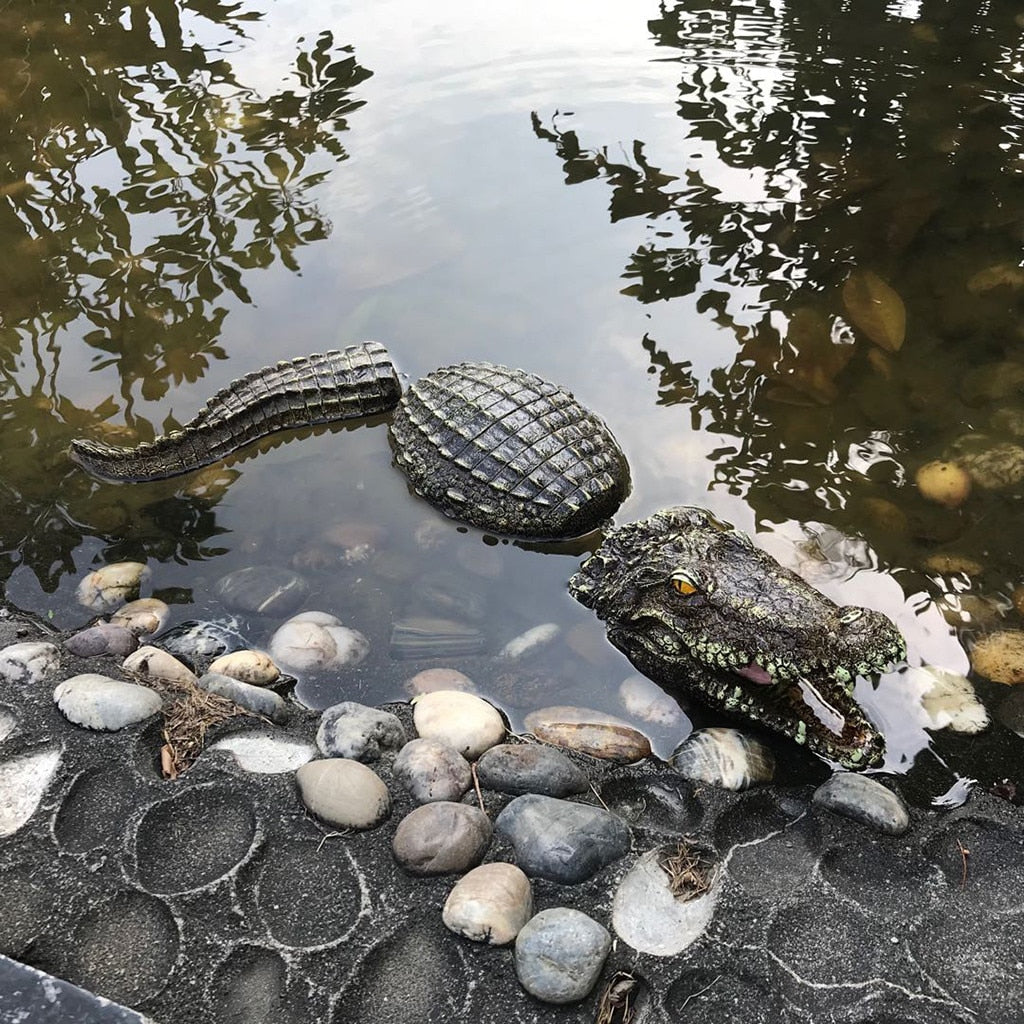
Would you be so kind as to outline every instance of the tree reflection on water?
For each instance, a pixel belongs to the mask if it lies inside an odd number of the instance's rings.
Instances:
[[[716,453],[715,483],[745,495],[760,519],[827,523],[866,537],[889,565],[920,564],[944,545],[985,552],[1000,574],[1021,567],[1014,492],[977,493],[963,510],[930,505],[908,483],[914,468],[967,430],[990,430],[990,418],[1015,403],[1023,409],[1020,316],[1024,276],[1018,265],[1024,218],[1024,98],[1019,7],[1009,2],[956,6],[926,0],[904,15],[893,5],[705,1],[664,6],[650,26],[661,59],[680,64],[678,110],[691,160],[685,167],[664,167],[642,139],[612,146],[581,140],[569,115],[534,119],[534,132],[558,152],[568,185],[600,178],[610,188],[610,219],[646,217],[650,241],[635,249],[623,273],[625,293],[646,304],[686,297],[736,339],[707,381],[696,378],[684,338],[646,337],[642,343],[661,382],[660,402],[685,405],[697,424],[736,439],[731,451]],[[1021,370],[1014,388],[997,384],[1008,359]],[[879,307],[890,309],[892,322],[877,324]],[[906,312],[906,343],[895,321]]]
[[[160,557],[202,557],[215,530],[208,500],[186,495],[165,516],[144,506],[153,496],[146,488],[106,490],[72,468],[63,453],[72,436],[103,433],[105,421],[120,410],[135,437],[153,437],[154,426],[133,411],[134,398],[160,399],[173,384],[199,379],[212,360],[226,357],[217,343],[230,298],[249,303],[246,275],[277,262],[296,271],[298,249],[327,235],[330,228],[312,198],[312,190],[346,154],[340,140],[348,115],[362,104],[351,91],[371,75],[327,30],[300,48],[282,90],[264,97],[240,82],[231,65],[229,43],[261,16],[220,0],[152,0],[128,5],[91,0],[65,5],[21,1],[0,9],[0,158],[3,162],[0,215],[0,476],[4,508],[0,580],[19,562],[29,565],[48,591],[72,568],[71,552],[86,534],[99,535],[115,553],[129,524],[135,532],[136,551]],[[95,351],[94,368],[116,367],[121,392],[88,409],[76,408],[58,389],[62,347],[69,337]],[[213,46],[196,42],[212,33],[224,38]]]

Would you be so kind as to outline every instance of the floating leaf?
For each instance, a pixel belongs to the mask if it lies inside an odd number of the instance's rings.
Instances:
[[[905,338],[906,313],[902,298],[876,274],[870,270],[856,269],[850,273],[842,289],[843,302],[850,319],[871,341],[880,347],[893,352],[899,350]]]

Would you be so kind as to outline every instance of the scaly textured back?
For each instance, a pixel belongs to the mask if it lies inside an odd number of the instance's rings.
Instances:
[[[139,481],[172,477],[215,462],[252,441],[284,429],[368,416],[393,409],[401,396],[401,386],[387,350],[377,342],[368,342],[339,350],[299,358],[249,373],[225,387],[182,429],[130,448],[77,438],[70,448],[70,457],[93,474],[110,480]]]
[[[391,422],[396,464],[405,472],[416,492],[453,518],[487,530],[524,537],[567,538],[590,532],[612,516],[628,493],[630,484],[627,460],[606,425],[564,389],[529,373],[487,363],[463,363],[434,371],[410,386]]]

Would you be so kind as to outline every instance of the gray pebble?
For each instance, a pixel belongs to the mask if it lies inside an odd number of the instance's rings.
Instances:
[[[486,750],[477,763],[478,778],[482,786],[496,791],[518,795],[529,793],[536,793],[554,797],[561,797],[584,792],[588,789],[588,780],[584,772],[559,751],[547,746],[528,744],[501,744]]]
[[[361,761],[370,761],[379,759],[384,751],[397,750],[404,746],[407,738],[401,721],[393,714],[355,702],[348,701],[331,706],[322,712],[316,738],[317,746],[325,756],[350,758]]]
[[[66,650],[78,657],[87,658],[109,655],[123,658],[138,648],[138,637],[126,627],[100,621],[94,625],[78,632],[66,640],[63,645]]]
[[[900,834],[906,831],[910,824],[909,814],[906,805],[900,796],[873,779],[862,775],[847,772],[835,774],[818,788],[813,795],[813,802],[834,812],[891,834]]]
[[[271,690],[243,682],[219,673],[209,672],[199,678],[198,684],[203,690],[229,699],[247,710],[270,719],[274,723],[280,724],[288,719],[287,705],[281,696]]]
[[[393,764],[393,776],[396,782],[408,791],[415,801],[421,804],[438,801],[458,801],[472,784],[471,768],[465,758],[454,748],[437,740],[418,738],[407,743],[400,751]]]
[[[88,673],[69,678],[57,686],[54,692],[54,700],[61,712],[73,723],[94,730],[115,731],[140,722],[159,711],[162,705],[161,696],[148,687],[114,679],[96,673]]]
[[[392,846],[395,859],[403,869],[414,875],[438,875],[464,872],[479,863],[491,841],[492,827],[485,813],[475,806],[451,802],[431,802],[416,808],[402,820],[395,832]]]
[[[231,610],[270,616],[285,616],[298,609],[308,595],[309,589],[304,579],[290,570],[271,566],[253,566],[227,574],[216,582],[214,590],[219,599]]]
[[[212,658],[245,648],[247,644],[245,638],[228,624],[211,621],[188,620],[174,627],[160,635],[157,642],[166,650],[176,656],[194,661],[198,659]]]
[[[529,920],[517,936],[515,947],[515,967],[520,983],[534,997],[549,1003],[561,1004],[580,1001],[592,990],[599,976],[611,947],[611,938],[607,929],[584,913],[570,908],[558,907],[542,911]]]
[[[630,831],[623,819],[605,809],[533,794],[518,797],[506,806],[495,822],[496,831],[512,843],[518,864],[527,874],[566,884],[582,882],[629,851],[631,843]]]
[[[59,665],[59,651],[55,645],[45,642],[25,642],[9,645],[0,650],[0,679],[19,685],[32,685],[40,682]]]

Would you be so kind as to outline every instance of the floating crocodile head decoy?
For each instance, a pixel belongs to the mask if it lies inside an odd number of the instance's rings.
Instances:
[[[172,477],[215,462],[254,440],[282,429],[391,412],[390,433],[396,461],[415,491],[453,519],[499,534],[538,539],[569,539],[605,526],[629,492],[629,464],[607,426],[563,388],[528,373],[486,363],[464,363],[436,370],[410,385],[404,396],[394,366],[382,345],[370,342],[343,350],[294,360],[247,375],[221,391],[183,429],[129,449],[83,439],[72,442],[71,457],[93,474],[112,480],[135,481]],[[569,583],[572,594],[607,622],[609,637],[640,670],[666,687],[696,690],[709,704],[777,730],[847,768],[878,764],[884,744],[851,697],[856,675],[876,672],[903,655],[903,640],[888,618],[863,608],[840,608],[704,510],[679,507],[612,531]]]

